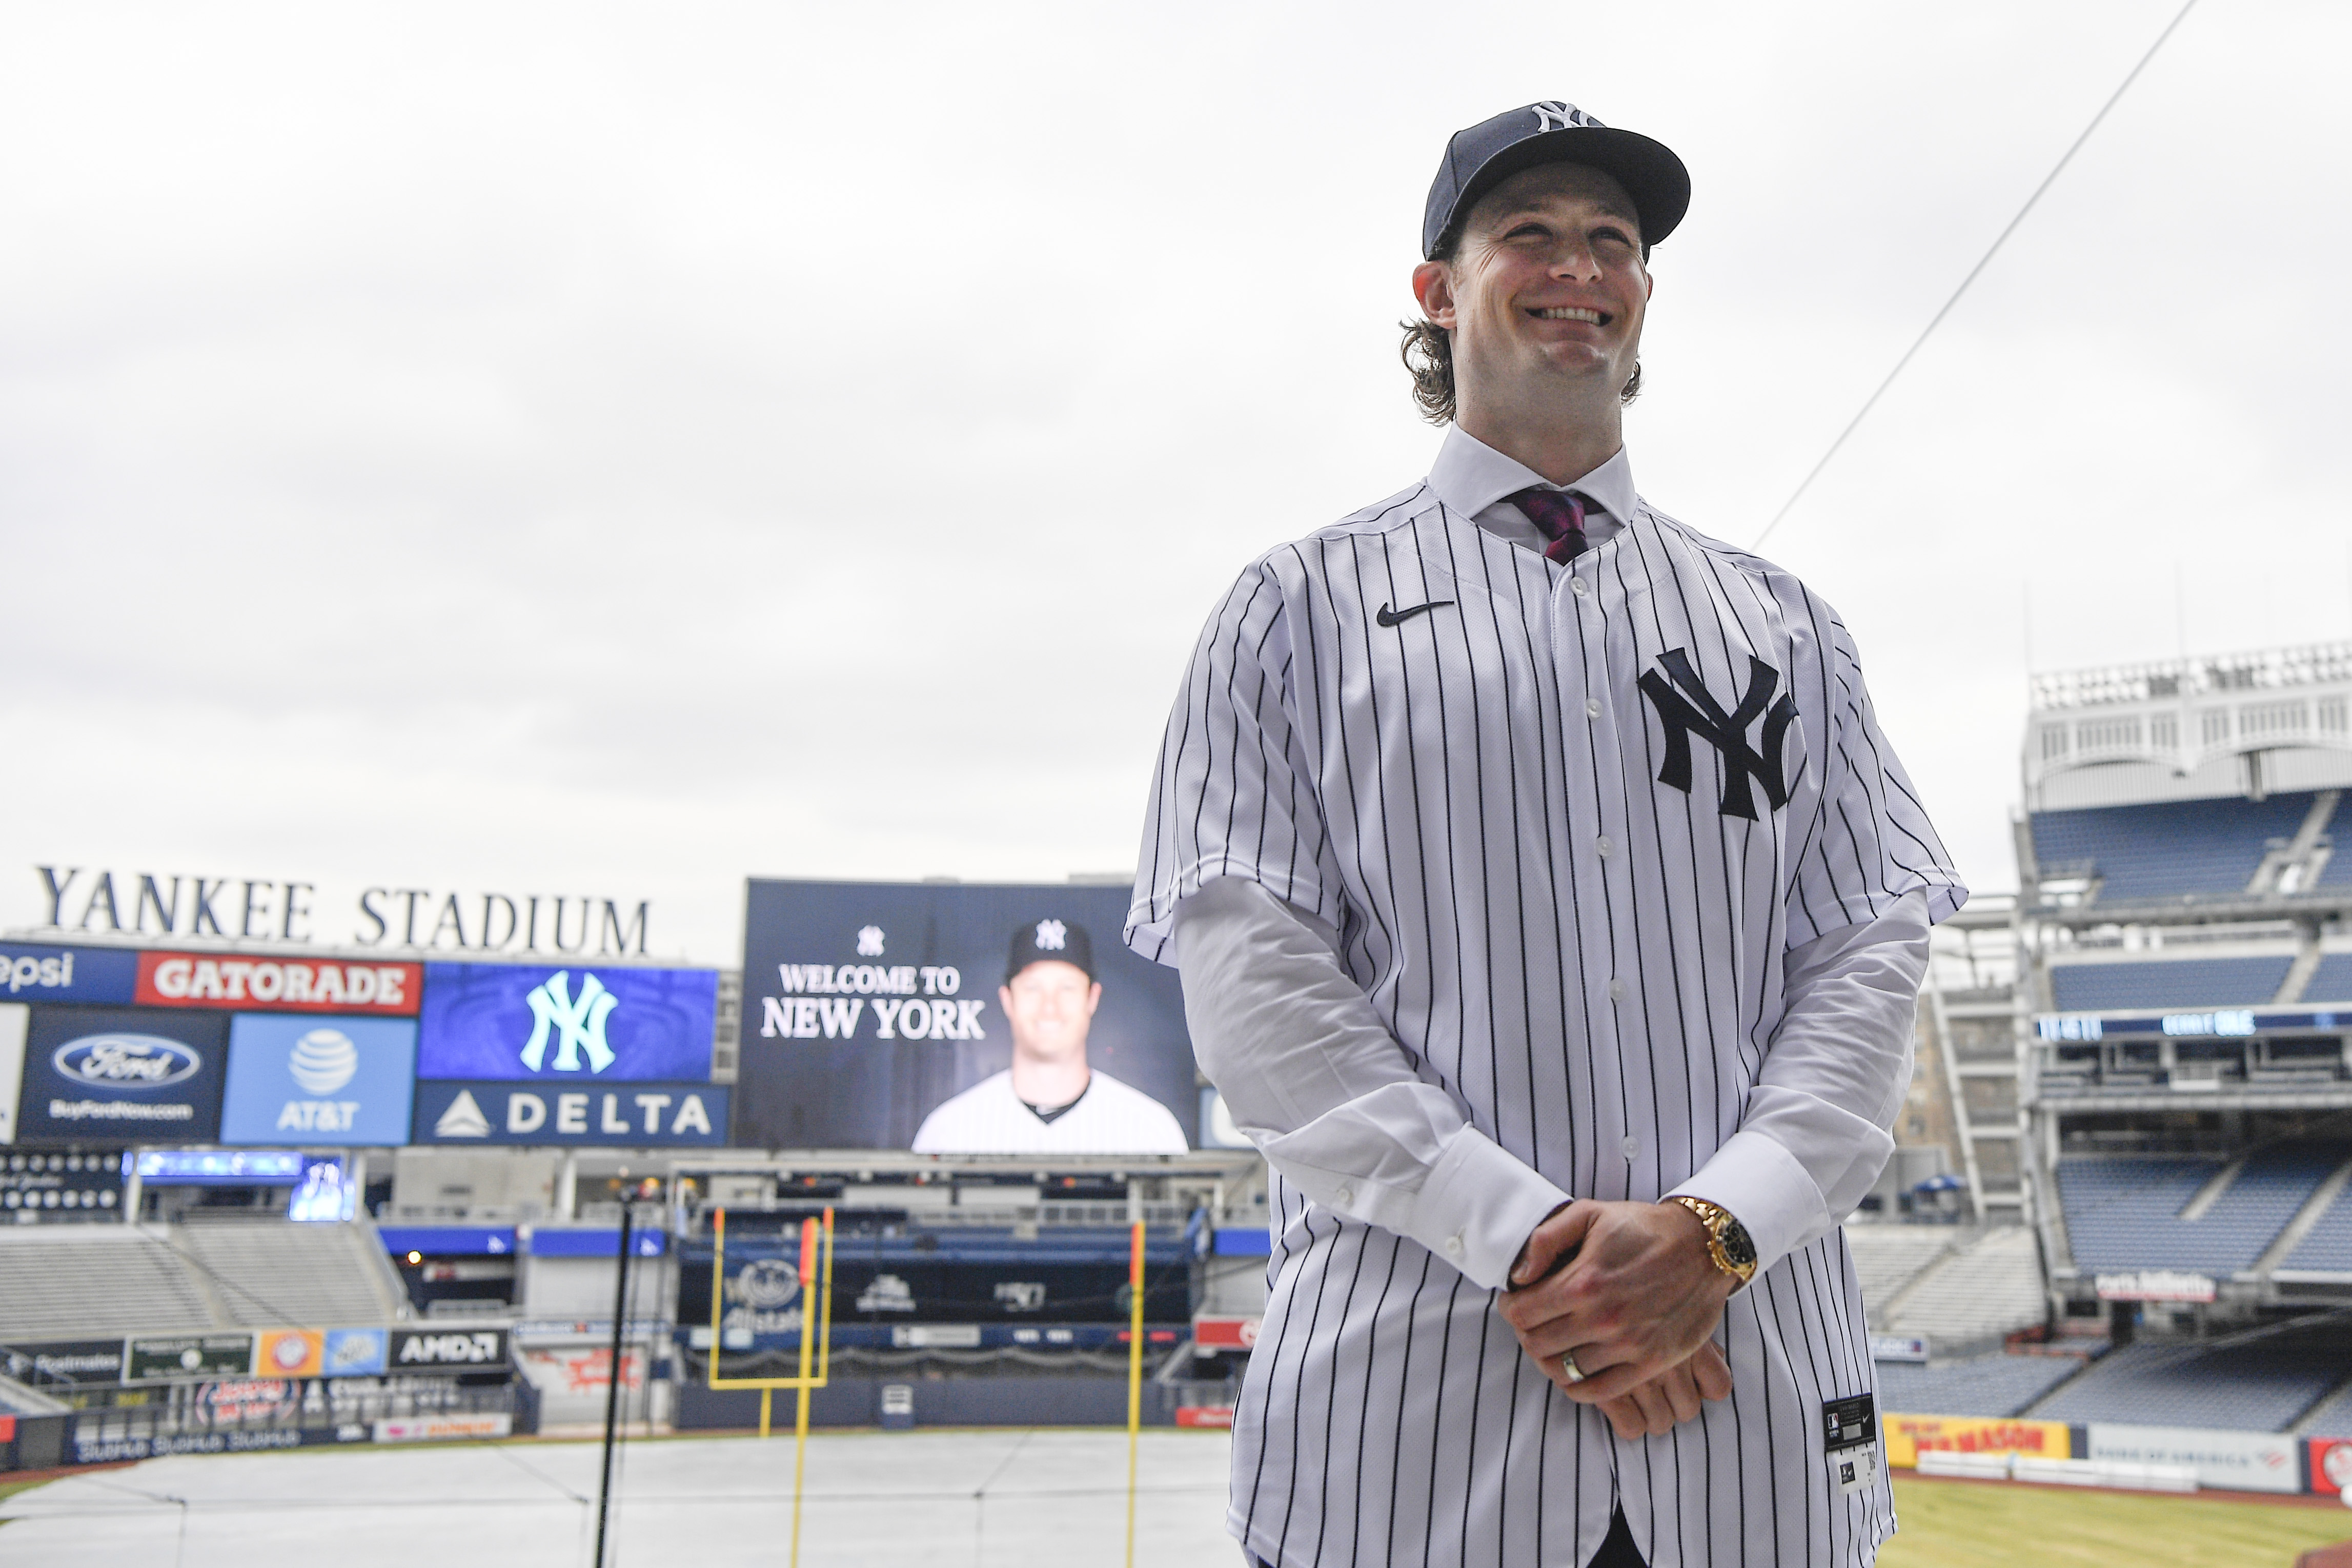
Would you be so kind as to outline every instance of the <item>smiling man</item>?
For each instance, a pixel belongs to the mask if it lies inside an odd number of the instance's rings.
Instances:
[[[1423,413],[1450,428],[1421,484],[1253,562],[1208,622],[1170,721],[1127,936],[1139,952],[1181,967],[1196,1056],[1273,1170],[1277,1208],[1267,1308],[1237,1414],[1231,1527],[1255,1559],[1276,1564],[1863,1564],[1892,1529],[1860,1294],[1838,1225],[1880,1174],[1910,1070],[1910,1027],[1930,926],[1967,896],[1874,716],[1852,639],[1831,609],[1786,571],[1663,515],[1637,492],[1622,434],[1654,289],[1648,257],[1688,207],[1687,173],[1667,148],[1553,101],[1510,110],[1452,138],[1428,197],[1405,356]]]

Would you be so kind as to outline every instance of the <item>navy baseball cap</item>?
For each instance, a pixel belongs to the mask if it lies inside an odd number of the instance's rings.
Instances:
[[[1060,961],[1076,967],[1092,979],[1097,977],[1088,931],[1076,922],[1049,917],[1018,928],[1012,936],[1006,975],[1008,983],[1028,966],[1042,961]]]
[[[1512,110],[1453,135],[1428,195],[1423,224],[1423,257],[1431,259],[1454,237],[1475,203],[1512,174],[1543,163],[1570,162],[1598,168],[1615,178],[1633,200],[1645,249],[1668,235],[1685,216],[1690,199],[1690,180],[1681,159],[1660,142],[1631,131],[1607,127],[1571,104],[1548,100]]]

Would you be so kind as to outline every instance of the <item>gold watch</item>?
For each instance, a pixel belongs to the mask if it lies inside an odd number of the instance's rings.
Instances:
[[[1667,1200],[1684,1207],[1698,1218],[1706,1230],[1709,1257],[1718,1270],[1736,1279],[1743,1287],[1753,1280],[1759,1260],[1751,1238],[1738,1219],[1720,1206],[1696,1197],[1677,1195]]]

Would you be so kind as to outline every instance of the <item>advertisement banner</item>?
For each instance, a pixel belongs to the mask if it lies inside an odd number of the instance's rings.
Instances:
[[[128,1004],[134,999],[138,954],[131,949],[0,943],[0,998],[15,1002],[65,1002],[81,1005]]]
[[[298,1379],[321,1376],[324,1364],[324,1333],[312,1329],[282,1329],[261,1331],[253,1369],[260,1377]]]
[[[22,1082],[26,1042],[29,1030],[30,1008],[24,1003],[0,1003],[0,1146],[15,1142]]]
[[[413,1144],[500,1144],[531,1145],[724,1146],[727,1138],[730,1091],[704,1082],[626,1082],[607,1087],[518,1084],[508,1081],[417,1082]]]
[[[227,1021],[224,1017],[136,1009],[37,1008],[28,1030],[17,1136],[18,1144],[88,1144],[105,1140],[212,1142],[218,1129]]]
[[[2352,1439],[2316,1437],[2308,1440],[2308,1475],[2310,1490],[2331,1496],[2340,1495],[2352,1487]]]
[[[495,1370],[509,1364],[509,1350],[507,1330],[440,1331],[399,1329],[390,1331],[387,1364],[389,1372],[469,1372]]]
[[[2081,1458],[2071,1453],[2071,1429],[2067,1423],[1996,1418],[1925,1416],[1887,1413],[1882,1421],[1887,1464],[1893,1467],[1916,1468],[1920,1450],[1988,1454],[2012,1453],[2044,1458]]]
[[[276,1150],[146,1149],[132,1155],[133,1168],[144,1183],[160,1186],[292,1186],[299,1181],[307,1158],[298,1150]]]
[[[688,1082],[709,1083],[716,1019],[716,970],[436,963],[427,966],[417,1072],[420,1079],[541,1082]]]
[[[220,1140],[229,1144],[280,1144],[298,1140],[346,1146],[394,1146],[406,1144],[410,1128],[417,1025],[410,1020],[238,1014],[231,1021]]]
[[[322,1345],[322,1375],[331,1378],[382,1375],[387,1369],[388,1333],[383,1328],[327,1330]]]
[[[422,966],[415,963],[364,963],[336,959],[296,960],[236,956],[152,951],[137,954],[136,1000],[143,1006],[409,1017],[419,1011]]]
[[[39,1211],[44,1219],[109,1219],[121,1218],[123,1191],[122,1156],[115,1152],[49,1154],[16,1152],[0,1158],[0,1223],[15,1218],[17,1212]]]
[[[749,1147],[909,1148],[940,1153],[1165,1153],[1198,1145],[1201,1101],[1176,972],[1133,956],[1119,939],[1130,892],[1123,885],[820,883],[753,879],[748,885],[736,1144]],[[1017,990],[1003,984],[1017,967],[1024,977]]]
[[[2210,1276],[2176,1270],[2141,1270],[2117,1272],[2101,1272],[2095,1276],[2095,1288],[2100,1300],[2171,1302],[2210,1302],[2216,1299],[2216,1281]]]
[[[15,1342],[0,1346],[0,1375],[36,1387],[69,1385],[113,1385],[121,1380],[125,1341],[119,1337],[102,1339]]]
[[[2189,1467],[2195,1470],[2200,1487],[2265,1492],[2300,1492],[2304,1487],[2301,1461],[2302,1438],[2257,1433],[2093,1423],[2088,1427],[2089,1458]]]
[[[256,1337],[249,1333],[170,1336],[136,1336],[125,1342],[122,1382],[131,1385],[229,1377],[244,1378],[252,1373]]]
[[[377,1419],[373,1424],[373,1440],[378,1443],[453,1441],[510,1437],[513,1418],[506,1412],[483,1414],[431,1416]]]

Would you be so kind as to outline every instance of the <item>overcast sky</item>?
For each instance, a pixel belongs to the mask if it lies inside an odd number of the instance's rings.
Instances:
[[[1692,216],[1663,247],[1628,449],[1645,497],[1706,532],[1748,542],[2173,12],[2177,0],[1974,5],[1300,5],[0,6],[0,640],[7,788],[0,820],[0,925],[47,914],[35,863],[314,881],[337,912],[364,884],[651,898],[655,949],[732,962],[745,874],[1045,879],[1132,865],[1150,763],[1180,669],[1209,606],[1248,559],[1413,482],[1436,449],[1394,359],[1425,188],[1448,133],[1519,102],[1557,96],[1672,144],[1694,172]],[[2205,0],[1766,549],[1835,602],[1858,638],[1883,720],[1972,883],[2007,889],[2026,660],[2048,667],[2352,635],[2347,378],[2352,14],[2338,5]]]

